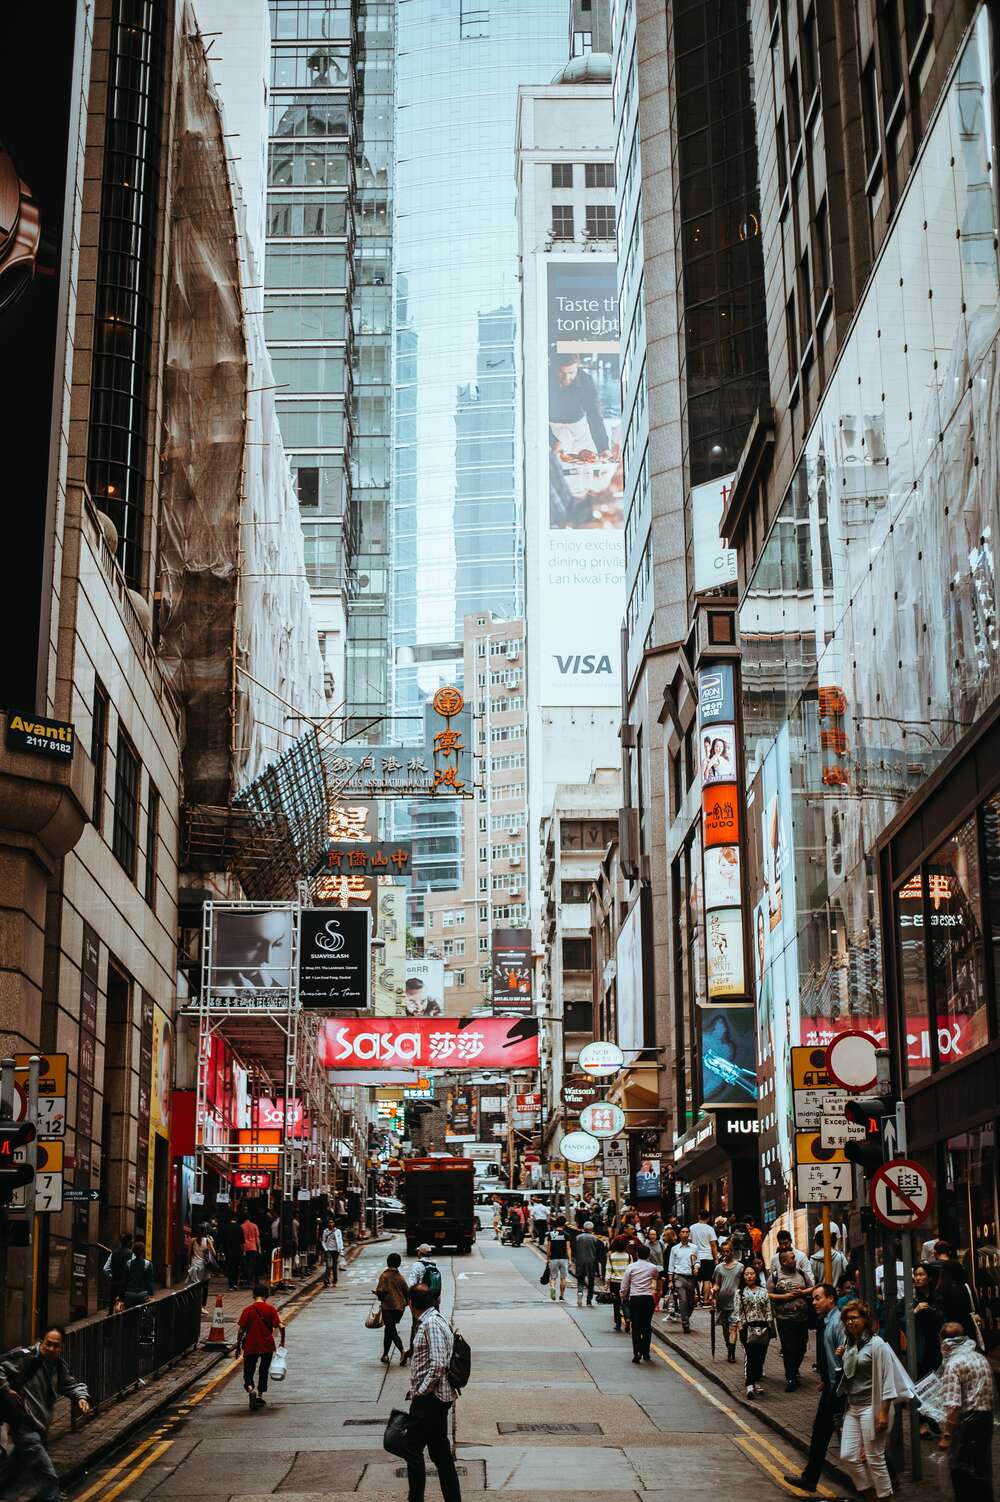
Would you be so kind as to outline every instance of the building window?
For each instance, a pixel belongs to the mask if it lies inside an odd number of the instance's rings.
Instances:
[[[445,988],[464,987],[466,983],[466,973],[464,969],[446,971],[444,977]]]
[[[574,214],[573,207],[569,205],[553,205],[552,212],[552,237],[556,240],[567,240],[572,241],[574,237]]]
[[[92,812],[92,820],[97,831],[101,832],[103,824],[103,810],[106,782],[106,766],[108,735],[109,695],[99,681],[95,680],[92,719],[91,757],[94,767],[94,782]]]
[[[591,53],[593,40],[591,31],[574,31],[572,43],[572,57],[577,57],[586,55]]]
[[[489,7],[473,0],[460,0],[460,40],[485,38],[489,36],[489,22],[490,18]]]
[[[116,760],[112,846],[114,855],[131,878],[135,877],[138,841],[138,825],[140,766],[138,754],[124,731],[119,730]]]
[[[144,885],[144,897],[148,905],[155,910],[158,828],[160,804],[160,796],[151,779],[148,786]]]
[[[881,151],[879,98],[875,67],[874,53],[869,59],[862,73],[861,86],[866,173],[870,174],[879,160]]]
[[[564,188],[571,189],[573,185],[573,175],[574,171],[572,163],[553,163],[551,167],[551,187],[556,188]]]
[[[481,923],[485,923],[489,922],[489,909],[488,904],[479,904],[479,920]]]
[[[615,171],[614,164],[609,162],[585,163],[585,188],[615,188]]]
[[[564,971],[589,971],[591,967],[591,940],[587,938],[565,938],[562,944],[562,958]]]
[[[588,205],[585,212],[586,216],[586,233],[590,239],[601,240],[614,240],[616,231],[615,218],[615,209],[613,205],[600,204],[602,205]]]

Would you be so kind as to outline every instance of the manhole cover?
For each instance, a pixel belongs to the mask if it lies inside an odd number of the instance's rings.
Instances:
[[[375,1417],[373,1418],[348,1418],[342,1421],[344,1426],[352,1426],[375,1425],[384,1426],[389,1421],[384,1417]]]
[[[497,1422],[497,1430],[500,1435],[523,1433],[550,1434],[578,1434],[603,1435],[603,1428],[597,1423],[522,1423]]]

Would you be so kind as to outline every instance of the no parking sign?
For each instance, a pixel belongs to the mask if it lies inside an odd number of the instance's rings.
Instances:
[[[916,1161],[900,1158],[877,1169],[871,1180],[869,1200],[872,1210],[883,1225],[894,1230],[912,1229],[923,1223],[932,1212],[934,1192],[932,1180],[926,1170]]]

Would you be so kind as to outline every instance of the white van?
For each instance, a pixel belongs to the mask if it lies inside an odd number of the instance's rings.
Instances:
[[[555,1197],[553,1191],[547,1190],[513,1189],[496,1184],[477,1184],[474,1200],[476,1222],[479,1231],[492,1229],[494,1214],[494,1200],[498,1198],[507,1203],[514,1201],[529,1203],[537,1197],[550,1207]]]

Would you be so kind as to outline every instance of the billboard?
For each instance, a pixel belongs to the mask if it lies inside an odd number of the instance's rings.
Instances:
[[[701,593],[737,582],[737,555],[719,535],[719,526],[735,475],[731,474],[691,487],[694,570],[694,592]]]
[[[752,1105],[757,1099],[757,1074],[755,1044],[755,1013],[752,1005],[708,1006],[698,1009],[700,1041],[702,1108],[721,1106]]]
[[[292,983],[292,947],[294,914],[292,907],[259,907],[249,904],[229,907],[212,904],[210,915],[211,946],[203,982],[209,999],[215,1004],[224,1004],[236,1009],[264,1009],[288,1004]]]
[[[532,979],[532,946],[530,929],[494,929],[492,936],[492,975],[491,994],[494,1013],[531,1015],[533,1008]]]
[[[542,705],[616,705],[620,698],[618,625],[624,602],[624,473],[622,455],[618,292],[615,260],[590,256],[578,262],[561,257],[546,262],[545,309],[539,332],[545,343],[539,359],[547,380],[546,417],[540,473],[547,474],[548,495],[537,504],[542,648]]]
[[[533,1018],[428,1018],[394,1019],[371,1017],[360,1019],[329,1019],[324,1025],[319,1045],[321,1063],[336,1076],[338,1070],[435,1069],[461,1070],[482,1068],[523,1069],[539,1067],[538,1021]]]
[[[363,1010],[369,1006],[371,938],[371,915],[367,906],[354,909],[303,909],[300,918],[299,974],[299,1000],[303,1008],[313,1010]]]
[[[377,899],[379,936],[383,942],[381,949],[375,952],[375,993],[374,1008],[377,1014],[391,1016],[401,1014],[404,995],[406,952],[406,903],[407,889],[400,884],[382,880],[378,886]]]
[[[399,1014],[408,1017],[442,1017],[444,1010],[444,962],[440,960],[406,959],[404,966],[404,993]]]
[[[616,943],[616,1026],[618,1046],[625,1051],[640,1049],[644,1044],[644,999],[642,949],[641,904],[637,901],[622,924]]]

